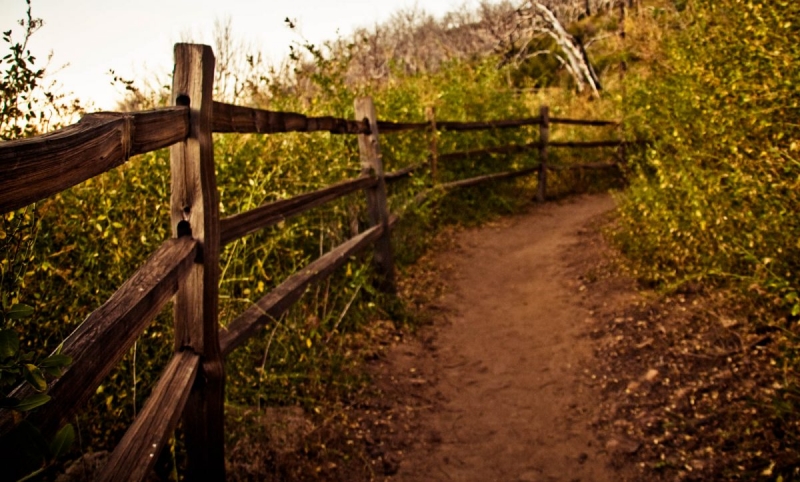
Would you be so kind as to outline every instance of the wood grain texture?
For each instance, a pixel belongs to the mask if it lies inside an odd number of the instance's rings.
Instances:
[[[372,99],[368,97],[356,99],[354,103],[356,118],[364,120],[370,126],[370,134],[358,134],[358,141],[363,176],[372,173],[376,176],[378,181],[376,185],[365,190],[369,220],[371,226],[384,226],[383,235],[375,243],[373,262],[376,275],[375,286],[381,291],[388,293],[396,293],[394,274],[393,254],[391,247],[391,233],[388,224],[389,216],[383,165],[381,154],[377,121],[377,117]]]
[[[371,176],[363,176],[358,178],[341,182],[313,192],[303,194],[290,198],[264,204],[254,209],[222,219],[220,223],[221,239],[222,246],[246,235],[278,223],[299,214],[358,190],[371,187],[377,183],[377,179]]]
[[[53,433],[86,403],[102,381],[129,350],[137,338],[176,292],[180,281],[186,277],[191,270],[198,253],[198,243],[191,238],[169,239],[100,307],[89,315],[86,319],[64,342],[62,353],[73,357],[73,362],[59,379],[52,383],[49,393],[54,399],[30,415],[30,419],[46,433]],[[5,433],[13,424],[13,417],[9,410],[0,410],[0,433]],[[12,394],[21,398],[34,393],[26,385]]]
[[[227,356],[236,348],[240,346],[269,322],[276,320],[295,302],[302,296],[308,286],[327,277],[336,269],[344,264],[353,255],[359,252],[381,237],[384,230],[382,225],[378,225],[367,230],[330,251],[293,275],[255,303],[226,327],[220,330],[220,342],[223,355]]]
[[[188,131],[188,109],[180,107],[133,113],[95,113],[84,116],[79,123],[42,136],[0,143],[0,213],[4,213],[43,199],[125,163],[131,156],[168,146],[185,138]]]
[[[199,368],[200,360],[198,355],[190,351],[185,351],[175,355],[167,366],[146,403],[113,452],[97,480],[99,482],[132,481],[142,481],[148,476],[177,425]]]
[[[213,123],[212,128],[214,132],[261,133],[304,132],[325,131],[335,134],[355,134],[369,131],[367,126],[360,122],[327,116],[323,117],[309,117],[298,113],[288,112],[279,112],[234,105],[218,102],[213,103]]]
[[[172,99],[174,105],[189,105],[190,131],[185,141],[171,147],[171,177],[172,181],[171,216],[174,237],[187,230],[202,246],[202,264],[197,263],[176,294],[174,306],[175,336],[175,351],[191,350],[202,357],[201,371],[186,404],[183,421],[188,461],[186,475],[187,480],[225,481],[224,446],[224,367],[219,348],[218,331],[218,292],[220,272],[219,195],[216,183],[212,135],[213,85],[215,59],[210,46],[191,44],[176,44]]]
[[[130,114],[121,114],[126,116],[131,115],[133,119],[131,147],[131,155],[140,154],[167,147],[186,138],[189,131],[189,113],[188,108],[181,106],[174,106],[148,111],[138,112]],[[116,113],[100,113],[106,115],[116,116]]]

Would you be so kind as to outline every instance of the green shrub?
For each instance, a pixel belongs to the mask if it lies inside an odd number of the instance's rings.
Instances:
[[[693,279],[733,285],[762,294],[777,306],[798,315],[797,292],[800,282],[800,258],[797,179],[800,172],[800,87],[800,71],[796,70],[800,57],[796,41],[800,27],[800,4],[791,1],[755,2],[724,0],[688,3],[683,12],[660,9],[648,10],[656,13],[651,20],[664,34],[660,52],[648,73],[630,75],[627,119],[632,136],[654,140],[652,144],[637,155],[631,171],[631,186],[623,201],[619,240],[626,252],[639,262],[640,275],[656,283],[673,287]]]

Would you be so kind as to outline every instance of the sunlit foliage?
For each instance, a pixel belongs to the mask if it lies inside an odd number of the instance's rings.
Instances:
[[[636,158],[629,191],[623,202],[620,240],[627,253],[640,261],[640,274],[649,280],[674,287],[695,279],[737,286],[763,296],[793,315],[800,313],[797,291],[800,287],[800,223],[798,219],[800,166],[800,50],[796,44],[800,28],[800,3],[789,1],[770,2],[727,0],[688,2],[681,13],[669,7],[648,9],[649,21],[666,33],[647,75],[631,77],[627,114],[632,132],[654,142]]]

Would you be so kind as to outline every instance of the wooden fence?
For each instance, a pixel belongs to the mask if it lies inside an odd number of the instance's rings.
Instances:
[[[468,123],[454,122],[398,123],[378,121],[371,98],[355,101],[356,120],[267,111],[212,101],[215,56],[209,46],[177,43],[171,107],[144,112],[88,114],[77,124],[46,135],[0,144],[0,214],[26,206],[119,166],[135,155],[170,146],[171,167],[171,222],[173,237],[162,244],[128,280],[66,339],[61,350],[74,361],[48,389],[53,400],[27,417],[45,433],[52,433],[77,413],[170,298],[174,300],[174,352],[145,405],[112,454],[98,480],[144,480],[181,418],[183,422],[188,464],[186,476],[189,480],[225,480],[223,416],[226,356],[253,336],[270,320],[280,317],[311,284],[327,277],[353,255],[372,245],[378,285],[385,293],[395,290],[390,231],[398,218],[387,211],[386,183],[396,182],[427,166],[435,177],[437,163],[479,154],[539,151],[540,162],[533,167],[435,185],[434,189],[447,189],[539,173],[538,200],[545,200],[547,171],[567,168],[548,164],[548,148],[622,146],[619,141],[557,143],[548,141],[551,124],[603,126],[616,123],[550,117],[546,106],[535,118]],[[304,132],[320,131],[358,136],[362,171],[359,177],[291,198],[269,203],[242,213],[220,219],[213,153],[212,132],[275,134],[289,131]],[[223,328],[218,323],[219,256],[222,245],[356,191],[365,191],[370,227],[295,273]],[[429,162],[384,174],[380,151],[379,132],[442,130],[457,131],[513,128],[528,125],[540,125],[541,138],[539,142],[438,155],[434,142]],[[18,422],[11,410],[0,410],[0,433],[6,433]],[[22,386],[11,395],[22,398],[33,392]],[[609,167],[614,163],[573,166],[569,168]]]

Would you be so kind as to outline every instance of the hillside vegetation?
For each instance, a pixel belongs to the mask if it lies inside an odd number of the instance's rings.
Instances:
[[[800,50],[796,41],[800,32],[800,3],[789,1],[700,1],[656,2],[643,9],[627,31],[632,56],[641,60],[626,78],[626,128],[630,137],[650,139],[650,144],[631,158],[627,189],[623,192],[615,238],[631,264],[632,273],[647,287],[678,296],[671,302],[688,302],[692,323],[663,336],[675,342],[663,359],[676,359],[679,367],[695,366],[707,380],[673,381],[675,395],[662,411],[664,418],[652,427],[653,445],[646,450],[660,459],[652,464],[666,477],[700,480],[713,474],[720,480],[798,480],[798,362],[800,298],[800,226],[798,222],[800,167]],[[713,336],[734,336],[739,346],[715,363],[714,351],[701,348]],[[735,382],[719,384],[713,377],[728,370]],[[699,358],[675,354],[685,342]],[[692,386],[706,387],[694,394]]]
[[[790,437],[797,437],[797,321],[800,314],[800,224],[797,220],[800,143],[799,5],[794,1],[696,0],[656,0],[639,5],[622,24],[614,1],[545,1],[576,41],[566,45],[544,27],[533,3],[485,2],[475,12],[464,8],[438,20],[416,11],[399,12],[387,23],[317,46],[298,41],[289,60],[278,66],[263,65],[257,51],[242,50],[229,26],[220,24],[214,46],[217,59],[216,99],[268,109],[352,118],[355,97],[373,96],[381,120],[422,122],[431,109],[440,120],[469,121],[536,116],[540,105],[550,104],[552,116],[624,119],[624,134],[631,140],[647,140],[646,148],[628,150],[627,187],[620,195],[620,214],[614,236],[639,280],[664,292],[722,289],[730,295],[751,327],[775,334],[776,359],[786,376],[774,400]],[[41,361],[169,235],[169,153],[161,151],[141,156],[119,168],[27,208],[4,215],[0,227],[2,329],[19,335],[22,349]],[[299,304],[228,360],[228,409],[243,421],[249,407],[298,406],[329,421],[337,406],[366,385],[361,365],[372,340],[396,325],[419,323],[411,306],[385,298],[371,288],[369,258],[354,259],[336,277],[310,290]],[[360,170],[355,137],[320,134],[215,135],[215,155],[223,216],[356,176]],[[227,246],[222,258],[220,320],[223,325],[301,266],[364,227],[367,215],[356,195]],[[390,191],[392,210],[406,214],[395,235],[396,255],[404,274],[442,225],[471,223],[514,210],[532,196],[533,178],[435,197],[420,207],[411,200],[435,181],[425,171]],[[104,450],[116,442],[137,412],[172,350],[170,308],[163,312],[94,397],[87,412],[76,423],[80,441],[73,453]],[[48,94],[24,42],[16,43],[8,33],[6,41],[13,55],[4,59],[2,138],[8,140],[44,132],[81,108]],[[537,141],[537,128],[515,130],[436,134],[439,152]],[[426,160],[433,133],[383,135],[382,148],[387,172]],[[535,164],[535,155],[489,155],[441,166],[438,182]],[[168,91],[117,78],[127,92],[120,109],[150,108],[165,104]],[[612,139],[613,130],[559,126],[553,130],[552,140]],[[552,150],[552,163],[607,161],[614,151],[571,152]],[[586,178],[558,173],[551,184],[556,194],[587,188]],[[571,49],[590,60],[600,92],[592,94],[591,72],[581,73],[567,51]],[[159,467],[168,476],[179,463],[180,435]],[[27,36],[40,25],[29,17]],[[0,377],[3,397],[12,384]],[[168,79],[155,79],[150,85],[165,85]],[[325,447],[306,448],[319,456]]]
[[[143,155],[114,170],[25,209],[4,215],[0,235],[2,251],[2,316],[4,333],[20,339],[20,353],[30,353],[12,378],[3,378],[3,396],[26,375],[44,376],[30,361],[43,360],[94,309],[102,304],[162,241],[169,237],[169,153],[165,150]],[[257,52],[240,51],[230,29],[221,24],[215,46],[218,63],[215,96],[221,100],[276,110],[354,118],[353,100],[361,95],[373,96],[381,120],[426,121],[426,110],[433,109],[438,120],[464,121],[535,117],[541,103],[551,103],[551,115],[604,117],[611,115],[609,99],[599,99],[590,104],[572,94],[572,77],[563,72],[543,80],[518,75],[518,64],[504,61],[503,46],[498,54],[468,42],[429,61],[422,50],[410,53],[400,62],[392,62],[394,47],[363,51],[363,31],[348,40],[317,46],[299,42],[291,58],[280,67],[260,65]],[[228,358],[227,399],[230,416],[243,417],[250,407],[299,405],[309,413],[329,418],[336,405],[365,385],[361,365],[377,327],[418,323],[409,306],[383,297],[371,287],[369,256],[354,259],[335,277],[310,290],[286,316],[268,325],[261,335]],[[356,137],[319,134],[215,135],[215,156],[223,217],[261,204],[307,192],[360,173]],[[366,226],[362,197],[352,196],[226,246],[222,259],[220,321],[224,325],[293,272]],[[98,452],[114,445],[137,412],[172,352],[171,308],[166,308],[115,371],[106,380],[75,425],[77,435],[73,453]],[[391,191],[391,210],[407,214],[394,237],[401,272],[421,254],[439,227],[454,223],[470,223],[513,210],[533,195],[532,179],[503,183],[450,195],[434,194],[424,206],[416,206],[412,198],[434,182],[424,171]],[[17,55],[4,59],[5,85],[24,86],[18,94],[5,90],[14,108],[1,124],[5,140],[46,131],[36,112],[59,100],[50,97],[24,41],[16,44],[9,32],[5,41]],[[485,5],[481,13],[462,12],[437,22],[421,15],[403,24],[401,15],[371,33],[374,45],[404,45],[422,31],[453,38],[490,25],[481,15],[517,15],[507,4]],[[437,135],[439,153],[538,140],[538,128]],[[438,182],[533,165],[537,159],[522,154],[478,156],[439,167]],[[429,133],[383,135],[382,150],[387,172],[426,160],[432,139]],[[129,94],[121,103],[122,109],[144,109],[164,105],[167,91],[135,81],[116,78]],[[553,134],[557,140],[591,136],[609,138],[609,132],[564,127]],[[565,174],[552,176],[552,193],[567,192],[579,178]],[[180,435],[159,468],[167,475],[179,462]],[[363,70],[365,59],[382,63],[381,76]],[[552,162],[568,163],[579,159],[567,152],[552,154]],[[618,47],[613,34],[603,48],[610,54]],[[36,457],[19,475],[42,465]],[[605,159],[614,152],[596,152],[597,159]],[[40,22],[29,16],[27,25],[40,26]],[[151,85],[167,85],[167,79],[156,79]],[[39,99],[43,104],[27,104],[28,99]]]
[[[622,239],[627,253],[642,261],[642,274],[652,280],[674,286],[697,280],[738,286],[765,296],[766,300],[795,317],[800,311],[798,292],[800,284],[797,206],[800,142],[800,92],[797,69],[800,56],[796,41],[800,26],[800,5],[796,2],[689,1],[680,14],[664,10],[646,20],[659,26],[648,33],[646,23],[637,27],[643,37],[657,31],[662,37],[648,60],[648,69],[630,79],[626,105],[628,126],[632,133],[654,141],[632,166],[631,184],[623,210],[624,229],[630,236]]]

